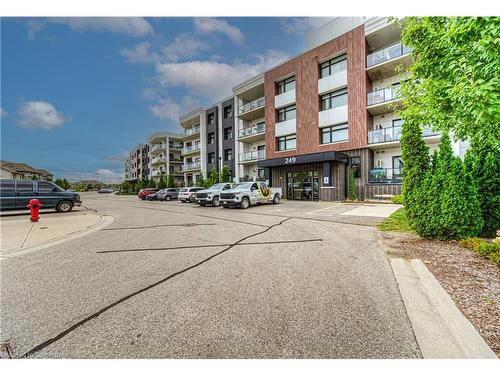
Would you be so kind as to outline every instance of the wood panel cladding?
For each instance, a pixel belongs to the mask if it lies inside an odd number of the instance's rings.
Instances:
[[[366,45],[364,31],[364,26],[359,26],[351,31],[301,55],[265,73],[265,82],[264,86],[265,94],[266,144],[267,159],[327,151],[342,151],[367,147],[367,134],[370,118],[366,108],[366,96],[370,83],[365,70],[366,62]],[[349,133],[347,142],[324,145],[320,145],[320,131],[318,126],[319,108],[318,82],[319,76],[319,63],[346,52],[347,58],[348,112]],[[275,136],[276,113],[274,103],[276,92],[275,82],[294,73],[296,78],[296,106],[297,112],[296,123],[297,149],[289,151],[278,151]]]

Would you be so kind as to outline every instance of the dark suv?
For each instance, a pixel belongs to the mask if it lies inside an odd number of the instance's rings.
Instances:
[[[0,179],[0,196],[1,210],[18,209],[26,209],[30,200],[35,198],[39,200],[43,208],[54,208],[60,212],[70,212],[74,206],[80,206],[82,202],[78,193],[68,192],[58,186],[52,182],[48,181],[41,181]]]

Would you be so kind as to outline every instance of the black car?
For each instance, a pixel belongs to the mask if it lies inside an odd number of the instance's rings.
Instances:
[[[82,202],[78,193],[68,192],[58,186],[52,182],[48,181],[18,180],[0,179],[0,204],[1,210],[27,209],[27,205],[31,199],[38,199],[42,205],[42,208],[54,208],[60,212],[70,212],[74,206],[80,206]]]

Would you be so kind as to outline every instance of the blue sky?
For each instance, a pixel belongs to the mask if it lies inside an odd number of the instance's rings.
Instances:
[[[58,177],[115,180],[123,173],[123,160],[129,150],[146,139],[149,133],[160,130],[179,131],[178,116],[200,105],[208,105],[230,94],[232,86],[306,49],[307,32],[328,20],[319,18],[248,18],[50,18],[1,18],[1,159],[29,164],[52,171]]]

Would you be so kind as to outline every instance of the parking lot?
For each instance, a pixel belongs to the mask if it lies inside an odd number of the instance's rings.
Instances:
[[[104,216],[113,216],[114,222],[94,233],[40,250],[1,258],[2,303],[2,341],[8,340],[16,357],[69,358],[411,358],[421,356],[388,260],[377,242],[375,225],[398,206],[388,205],[297,202],[284,201],[278,205],[253,206],[246,210],[205,207],[179,202],[142,201],[133,196],[99,195],[84,193],[82,210],[91,209]]]

